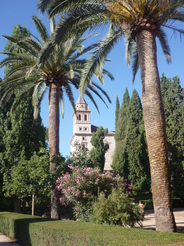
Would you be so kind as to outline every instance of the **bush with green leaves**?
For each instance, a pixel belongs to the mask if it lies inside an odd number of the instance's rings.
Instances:
[[[148,245],[152,246],[161,245],[165,246],[170,245],[183,245],[184,239],[184,233],[162,233],[150,230],[143,230],[124,228],[117,226],[113,226],[103,225],[91,223],[86,223],[70,221],[53,220],[36,216],[31,216],[26,214],[22,214],[6,212],[0,212],[0,230],[3,234],[7,235],[12,238],[16,239],[22,246],[34,246],[32,245],[47,246],[45,245],[54,246],[68,245],[83,246],[127,246],[134,245],[139,246]]]
[[[97,200],[93,205],[93,218],[94,222],[103,224],[107,223],[108,224],[123,226],[128,226],[132,227],[136,224],[135,223],[140,221],[140,210],[139,206],[133,203],[132,199],[129,198],[127,193],[125,193],[123,189],[119,188],[120,189],[113,189],[111,194],[109,194],[107,198],[103,191],[99,195]]]
[[[75,149],[76,150],[70,153],[70,157],[67,157],[67,160],[65,161],[66,165],[71,164],[73,165],[71,166],[77,166],[81,168],[89,167],[93,167],[92,166],[91,160],[89,156],[89,151],[87,147],[85,145],[78,142],[75,142],[74,145]],[[67,171],[67,166],[66,169]],[[69,167],[68,170],[69,172]]]
[[[119,175],[115,176],[109,171],[102,173],[100,173],[99,169],[94,169],[89,167],[81,169],[78,167],[73,167],[72,165],[68,165],[71,170],[71,173],[67,172],[57,179],[56,184],[56,192],[61,205],[67,206],[68,205],[72,205],[73,210],[73,214],[76,219],[83,221],[89,221],[92,213],[92,205],[97,198],[99,193],[103,191],[106,197],[111,193],[113,188],[117,188],[121,187],[125,192],[129,192],[133,187],[130,185],[121,177]]]

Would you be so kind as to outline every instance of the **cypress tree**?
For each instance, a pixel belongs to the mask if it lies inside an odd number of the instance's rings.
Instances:
[[[120,105],[118,97],[116,99],[116,105],[115,118],[115,131],[117,127],[117,123],[119,115]]]
[[[161,78],[161,84],[162,96],[164,105],[164,109],[166,121],[166,127],[168,146],[168,150],[169,160],[171,172],[171,178],[172,186],[174,194],[182,198],[184,197],[184,184],[183,180],[184,174],[184,89],[181,87],[179,78],[177,76],[172,78],[173,79],[167,78],[163,74]]]
[[[130,101],[127,88],[123,97],[123,102],[121,107],[119,110],[118,118],[116,122],[116,129],[115,136],[116,146],[113,158],[112,168],[115,173],[119,173],[130,180],[138,189],[145,190],[149,190],[150,178],[150,173],[148,155],[142,113],[142,108],[140,99],[137,92],[134,90]],[[167,78],[163,74],[161,78],[161,88],[165,115],[168,146],[169,164],[170,162],[171,176],[172,188],[175,195],[182,198],[184,197],[184,185],[183,181],[184,173],[184,89],[181,87],[179,78],[176,76],[171,79]]]
[[[127,87],[123,96],[123,101],[121,107],[119,111],[117,123],[117,129],[115,135],[115,139],[117,140],[121,140],[126,138],[127,128],[128,109],[129,105],[130,97],[127,89]]]
[[[127,154],[125,146],[126,146],[126,140],[127,132],[128,120],[127,122],[128,116],[128,110],[130,98],[127,87],[123,96],[123,100],[122,105],[119,111],[117,123],[116,128],[115,137],[115,141],[116,145],[113,157],[112,168],[115,173],[118,173],[122,175],[126,178],[127,178]]]
[[[145,149],[147,148],[145,140],[145,135],[143,123],[143,114],[141,102],[140,98],[136,90],[134,89],[129,103],[128,118],[128,122],[127,137],[126,146],[128,158],[128,180],[134,185],[134,189],[136,188],[140,190],[149,190],[150,188],[149,167],[148,154],[145,153]]]
[[[94,133],[93,134],[91,139],[91,143],[93,147],[91,150],[89,155],[90,155],[91,162],[93,166],[93,167],[97,168],[95,167],[99,168],[99,169],[102,173],[104,169],[105,159],[105,154],[109,147],[109,145],[103,141],[105,137],[105,136],[108,132],[108,131],[107,127],[105,130],[102,126],[100,127],[98,127],[97,131]]]

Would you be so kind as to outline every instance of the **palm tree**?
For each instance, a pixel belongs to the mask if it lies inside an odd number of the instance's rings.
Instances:
[[[79,89],[79,85],[82,69],[85,63],[85,59],[80,59],[79,56],[84,55],[86,52],[91,50],[93,46],[88,47],[84,49],[82,44],[87,38],[81,38],[78,34],[74,35],[69,39],[64,42],[57,45],[44,63],[40,63],[40,54],[44,54],[44,48],[49,40],[52,38],[56,26],[53,18],[51,21],[51,34],[50,37],[45,26],[37,17],[33,16],[33,20],[40,35],[41,40],[32,35],[29,37],[21,37],[3,36],[8,40],[14,43],[21,48],[22,51],[18,53],[8,52],[2,53],[8,56],[0,63],[0,67],[8,66],[8,70],[5,77],[4,81],[0,84],[0,88],[3,93],[1,100],[2,103],[10,98],[16,89],[17,95],[13,105],[12,109],[18,105],[20,100],[27,96],[29,92],[33,90],[34,117],[37,118],[40,102],[47,87],[49,90],[49,139],[50,161],[50,173],[53,174],[56,172],[56,158],[59,153],[59,101],[63,110],[63,105],[64,94],[66,94],[74,109],[74,101],[72,87]],[[103,94],[109,102],[111,102],[106,92],[98,86],[99,85],[91,81],[85,93],[92,101],[98,110],[98,107],[91,93],[92,91],[94,93],[107,105],[102,96]],[[56,196],[55,198],[54,192],[51,196],[51,218],[58,218]],[[102,71],[112,79],[114,77],[105,69]]]
[[[156,230],[161,231],[176,231],[176,226],[173,214],[172,207],[170,179],[170,174],[168,162],[168,156],[165,125],[165,120],[162,100],[161,96],[160,83],[157,61],[157,51],[156,38],[158,38],[164,53],[168,62],[170,62],[170,50],[165,31],[165,27],[184,35],[184,29],[175,28],[174,24],[176,21],[184,23],[184,0],[136,0],[77,0],[58,0],[54,1],[48,0],[39,0],[39,9],[43,11],[47,10],[50,17],[62,13],[67,13],[68,18],[66,23],[59,22],[54,41],[54,45],[60,41],[64,40],[66,35],[70,35],[74,29],[84,31],[89,27],[110,22],[112,24],[108,35],[98,44],[98,48],[89,61],[84,72],[83,71],[80,87],[81,91],[85,91],[92,75],[97,66],[102,66],[106,56],[117,41],[118,37],[122,35],[126,37],[127,45],[127,59],[131,58],[134,59],[133,64],[133,73],[135,74],[140,66],[141,78],[143,112],[146,135],[148,147],[151,175],[153,200],[156,224]],[[65,24],[71,27],[66,29]],[[63,30],[64,36],[61,36]]]

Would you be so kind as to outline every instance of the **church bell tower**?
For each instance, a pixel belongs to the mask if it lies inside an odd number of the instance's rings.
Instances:
[[[78,99],[75,105],[75,111],[77,111],[73,113],[73,135],[72,139],[70,143],[71,147],[71,151],[74,151],[75,149],[75,143],[77,142],[84,145],[88,148],[91,148],[90,137],[91,139],[91,127],[90,114],[91,112],[88,106],[88,105],[81,94],[80,94]]]
[[[79,97],[75,105],[76,114],[74,111],[73,116],[73,134],[77,133],[80,134],[87,134],[91,133],[91,129],[90,114],[91,111],[90,111],[88,106],[82,95],[79,95]]]

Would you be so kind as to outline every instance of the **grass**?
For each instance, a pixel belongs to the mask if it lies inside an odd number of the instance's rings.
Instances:
[[[13,237],[19,238],[21,239],[20,243],[27,246],[30,245],[34,246],[51,245],[55,246],[64,245],[102,245],[106,246],[110,245],[115,246],[126,245],[130,246],[159,245],[180,245],[184,245],[184,234],[180,233],[165,233],[142,229],[132,228],[125,228],[114,226],[105,225],[101,225],[86,223],[70,221],[61,221],[55,220],[55,221],[39,217],[6,212],[0,212],[0,231],[10,236],[13,235],[13,229],[9,230],[11,233],[11,235],[8,234],[8,228],[7,224],[11,227],[14,226],[14,233],[15,233]],[[29,236],[29,244],[27,239],[25,239],[26,244],[23,237]],[[5,227],[4,223],[7,223]],[[37,236],[40,239],[36,239]],[[20,234],[22,234],[20,238]]]

